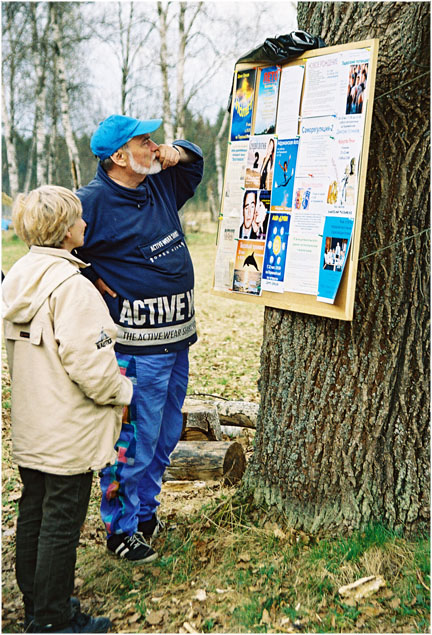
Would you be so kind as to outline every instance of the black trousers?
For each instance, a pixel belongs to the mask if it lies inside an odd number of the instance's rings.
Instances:
[[[33,615],[38,625],[45,626],[49,624],[61,628],[68,624],[71,618],[70,601],[74,586],[74,575],[76,560],[76,550],[79,540],[80,528],[85,519],[90,496],[92,480],[92,472],[70,476],[54,475],[31,469],[19,467],[20,474],[23,484],[23,490],[19,505],[16,540],[16,573],[18,585],[23,594],[26,613]]]

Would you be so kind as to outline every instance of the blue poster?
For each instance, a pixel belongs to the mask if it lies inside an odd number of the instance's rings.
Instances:
[[[233,100],[233,111],[231,133],[231,141],[244,140],[250,137],[254,103],[255,85],[256,69],[249,69],[237,72],[235,92]]]
[[[255,122],[254,135],[269,134],[274,134],[276,129],[276,116],[278,101],[278,95],[280,75],[280,66],[274,66],[261,69],[258,91]]]
[[[353,228],[353,219],[342,217],[326,217],[324,226],[321,252],[320,259],[320,265],[317,300],[326,303],[333,304],[341,281],[350,246]]]
[[[271,213],[267,233],[264,257],[262,280],[262,290],[284,293],[284,280],[286,259],[290,221],[290,215],[286,213]]]
[[[287,211],[292,208],[294,181],[298,150],[299,138],[292,139],[278,139],[276,151],[271,201],[271,207],[272,211]]]

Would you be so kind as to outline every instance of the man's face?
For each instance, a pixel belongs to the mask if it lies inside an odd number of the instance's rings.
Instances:
[[[149,134],[135,136],[128,142],[126,150],[129,166],[133,172],[143,175],[154,174],[161,170],[161,165],[155,156],[155,153],[159,146],[151,140]]]
[[[252,192],[246,195],[243,209],[244,225],[245,229],[250,229],[254,216],[255,212],[255,196]]]

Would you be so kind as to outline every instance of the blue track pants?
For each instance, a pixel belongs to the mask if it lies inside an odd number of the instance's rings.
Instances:
[[[163,473],[169,464],[169,457],[181,436],[182,428],[182,408],[187,389],[189,365],[188,360],[188,350],[178,352],[156,355],[129,355],[117,353],[117,359],[122,373],[131,378],[134,388],[132,401],[124,415],[121,432],[116,447],[118,454],[116,464],[102,470],[100,483],[102,492],[101,515],[108,535],[124,533],[131,535],[137,531],[138,522],[150,520],[159,504],[155,497],[160,493]]]

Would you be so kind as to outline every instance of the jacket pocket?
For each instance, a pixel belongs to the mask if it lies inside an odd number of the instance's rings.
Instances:
[[[5,336],[6,339],[14,341],[24,341],[36,345],[40,345],[42,342],[42,326],[39,324],[27,323],[29,324],[16,324],[5,320],[4,324]]]
[[[172,277],[178,275],[184,276],[187,263],[189,259],[189,254],[185,243],[183,234],[179,230],[175,229],[170,232],[162,235],[151,242],[143,245],[138,245],[138,248],[144,260],[145,266],[151,269],[159,272],[168,274]]]

